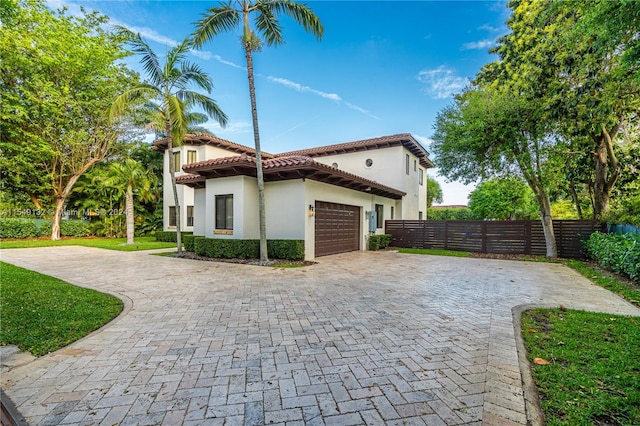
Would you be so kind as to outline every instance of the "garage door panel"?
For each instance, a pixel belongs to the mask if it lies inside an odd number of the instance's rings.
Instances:
[[[316,202],[315,213],[315,255],[320,256],[357,250],[360,250],[360,207],[326,202]]]

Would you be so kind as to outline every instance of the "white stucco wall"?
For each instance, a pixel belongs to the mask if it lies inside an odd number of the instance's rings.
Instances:
[[[340,169],[403,191],[407,193],[395,210],[395,219],[419,219],[419,212],[423,211],[423,218],[426,218],[426,182],[423,180],[423,185],[419,185],[419,169],[423,169],[423,177],[426,181],[426,171],[419,163],[419,159],[403,146],[398,146],[373,150],[324,156],[314,157],[315,161],[329,165],[336,163]],[[409,154],[409,174],[406,173],[406,154]],[[368,158],[374,163],[368,168],[365,163]]]
[[[174,197],[169,169],[169,151],[165,150],[163,162],[163,230],[169,230],[174,231],[176,227],[169,227],[169,207],[175,205]],[[184,185],[177,185],[177,190],[179,202],[181,207],[180,212],[181,231],[192,231],[193,227],[187,225],[187,206],[194,206],[194,190]],[[193,149],[193,147],[188,147],[184,146],[179,148],[174,148],[174,152],[181,151],[180,160],[181,163],[177,169],[180,170],[175,173],[176,177],[185,174],[181,170],[181,166],[185,164],[187,149]]]
[[[257,201],[257,188],[255,183],[255,179],[244,176],[237,176],[224,178],[210,179],[206,180],[205,219],[205,236],[212,238],[253,239],[259,238],[259,231]],[[215,233],[215,199],[216,195],[233,194],[233,233]]]
[[[270,182],[265,185],[266,212],[266,224],[268,239],[305,239],[305,225],[307,221],[309,204],[305,195],[305,185],[302,179],[285,181]],[[255,204],[257,206],[257,200]]]
[[[201,236],[206,235],[206,189],[204,188],[194,189],[194,222],[193,231],[194,235]]]

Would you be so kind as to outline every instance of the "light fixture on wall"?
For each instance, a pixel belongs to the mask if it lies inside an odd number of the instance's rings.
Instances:
[[[313,217],[315,214],[315,208],[313,204],[310,204],[308,208],[308,213],[310,217]]]

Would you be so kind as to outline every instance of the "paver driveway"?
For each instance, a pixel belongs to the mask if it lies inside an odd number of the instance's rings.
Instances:
[[[526,416],[511,309],[524,303],[548,303],[637,315],[640,311],[561,265],[399,254],[391,252],[359,252],[321,258],[317,265],[296,269],[280,269],[197,261],[79,247],[3,250],[1,260],[118,295],[128,301],[125,313],[108,326],[69,347],[2,375],[2,387],[32,424],[334,424],[525,424]]]

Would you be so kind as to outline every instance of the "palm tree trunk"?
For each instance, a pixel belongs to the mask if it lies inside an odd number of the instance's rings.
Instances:
[[[126,226],[127,244],[134,244],[134,210],[133,195],[132,186],[128,184],[127,190],[125,194],[125,204]]]
[[[265,208],[264,185],[264,177],[263,173],[258,122],[257,108],[255,92],[254,77],[251,48],[251,44],[250,40],[245,40],[245,53],[247,66],[253,125],[256,156],[257,182],[258,190],[259,225],[260,241],[260,264],[264,265],[268,263],[268,254],[266,232],[266,219]]]
[[[175,212],[176,216],[176,232],[177,252],[179,255],[182,254],[181,234],[181,228],[180,207],[175,174],[175,167],[176,167],[173,154],[173,144],[171,134],[171,130],[170,125],[167,125],[168,144],[167,149],[169,157],[169,165],[171,181],[174,199]]]

